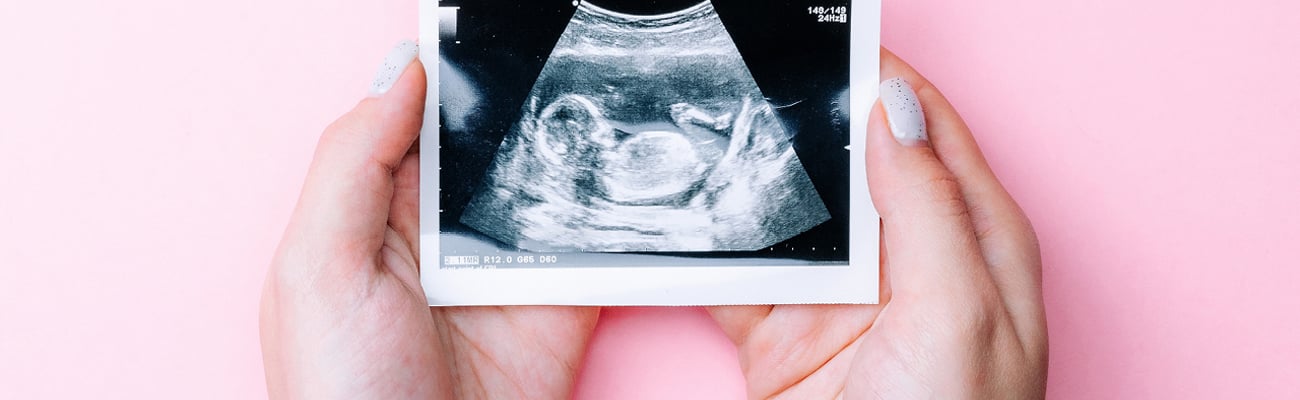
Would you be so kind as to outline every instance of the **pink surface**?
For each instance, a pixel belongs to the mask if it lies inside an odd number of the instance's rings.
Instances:
[[[0,398],[264,398],[256,310],[263,272],[295,198],[318,132],[363,95],[372,72],[392,43],[416,35],[416,2],[286,1],[8,2],[0,14],[0,272]],[[1300,7],[1289,1],[982,1],[888,0],[883,41],[935,81],[966,116],[994,166],[1034,221],[1042,240],[1052,348],[1049,395],[1059,399],[1134,398],[1300,398],[1300,210],[1300,73]],[[733,349],[700,308],[606,310],[578,389],[578,398],[741,398],[743,387]]]

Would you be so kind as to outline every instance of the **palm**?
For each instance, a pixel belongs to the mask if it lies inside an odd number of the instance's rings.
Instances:
[[[900,387],[915,383],[932,384],[927,377],[919,376],[916,370],[918,348],[934,348],[934,343],[927,343],[928,329],[950,322],[931,310],[937,308],[923,303],[892,303],[887,286],[880,305],[799,305],[716,307],[710,310],[723,329],[738,345],[739,355],[751,398],[803,399],[808,398],[857,398],[878,397],[883,393],[910,393],[909,389]]]
[[[419,154],[411,152],[423,113],[424,81],[420,68],[408,68],[409,72],[384,98],[367,100],[326,130],[298,205],[269,273],[262,303],[262,338],[269,390],[273,398],[352,399],[379,398],[568,398],[599,310],[595,309],[510,307],[488,308],[429,308],[419,281]]]
[[[556,399],[569,397],[588,340],[597,318],[597,309],[567,307],[476,307],[472,308],[439,308],[432,311],[439,330],[439,338],[447,350],[447,368],[457,386],[457,398],[495,399],[500,398],[529,399]]]
[[[865,338],[880,329],[874,325],[883,307],[876,305],[780,305],[766,306],[717,307],[710,310],[725,332],[737,343],[742,368],[749,386],[748,391],[751,398],[835,398],[842,394],[851,371],[856,368],[856,354]]]
[[[1041,265],[1036,239],[1026,218],[989,169],[968,129],[936,89],[892,53],[881,50],[881,75],[898,77],[872,111],[867,134],[867,170],[871,196],[886,228],[881,232],[881,306],[773,306],[717,307],[709,310],[737,345],[751,398],[1042,398],[1044,390],[1047,350],[1041,291]],[[898,141],[894,133],[922,131],[922,139],[928,123],[932,129],[928,141]],[[885,114],[884,101],[889,100],[896,113],[912,111],[925,118],[924,122],[909,121],[908,114]],[[894,121],[905,129],[892,132]],[[897,122],[886,117],[901,115]]]
[[[429,309],[435,331],[413,346],[441,347],[443,358],[430,367],[436,375],[449,378],[457,398],[510,398],[521,399],[544,398],[568,398],[589,338],[598,316],[598,309],[571,307],[452,307]],[[418,154],[407,155],[395,175],[394,196],[388,229],[380,259],[394,271],[413,271],[418,270],[418,186]],[[402,290],[391,295],[411,297],[418,306],[407,310],[412,316],[400,320],[429,325],[425,301],[416,275],[393,273],[403,284],[391,286]],[[413,329],[400,328],[395,332],[407,332]]]

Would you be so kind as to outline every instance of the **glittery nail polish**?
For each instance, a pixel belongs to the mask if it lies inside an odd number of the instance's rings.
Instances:
[[[419,49],[416,43],[410,40],[401,42],[394,47],[387,56],[376,75],[370,89],[369,93],[371,97],[376,97],[381,96],[390,90],[396,83],[409,64],[415,60],[418,55]]]
[[[910,85],[901,78],[893,78],[880,83],[880,97],[885,110],[891,132],[899,142],[905,145],[921,145],[928,141],[928,134],[923,110],[916,94]]]

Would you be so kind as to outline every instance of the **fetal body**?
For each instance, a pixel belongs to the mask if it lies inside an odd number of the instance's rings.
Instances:
[[[754,80],[716,12],[708,1],[675,13],[645,16],[614,13],[583,2],[545,64],[511,132],[507,135],[461,219],[464,224],[513,247],[535,251],[642,252],[746,251],[767,248],[825,222],[830,216],[790,143],[790,138]]]

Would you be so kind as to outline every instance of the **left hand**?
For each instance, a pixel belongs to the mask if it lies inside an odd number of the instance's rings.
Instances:
[[[274,399],[444,399],[459,398],[568,399],[599,312],[596,308],[560,307],[503,307],[429,308],[419,280],[419,155],[415,144],[422,122],[426,85],[423,68],[412,54],[394,66],[390,55],[391,87],[363,101],[327,129],[321,139],[299,202],[274,258],[265,284],[261,308],[261,337],[269,393]]]

